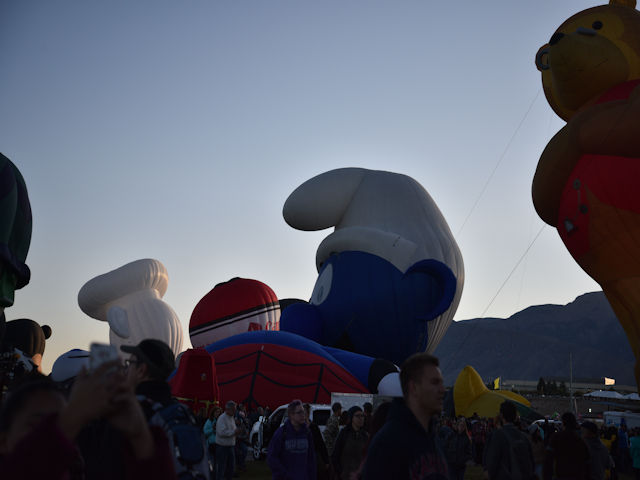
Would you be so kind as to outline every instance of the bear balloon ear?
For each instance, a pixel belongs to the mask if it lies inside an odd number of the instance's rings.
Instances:
[[[45,339],[49,339],[52,333],[52,331],[51,327],[47,325],[42,325],[44,326],[41,326]]]
[[[609,4],[611,5],[615,5],[626,6],[631,8],[635,8],[636,6],[636,0],[610,0]]]

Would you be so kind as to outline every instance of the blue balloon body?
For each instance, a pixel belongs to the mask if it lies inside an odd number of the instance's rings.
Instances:
[[[456,289],[456,277],[444,263],[434,260],[423,260],[411,266],[406,272],[402,272],[388,261],[378,256],[359,251],[346,251],[330,256],[322,265],[309,304],[293,304],[283,311],[280,320],[280,329],[298,334],[324,345],[376,358],[382,358],[399,365],[412,354],[426,350],[428,338],[428,323],[448,309],[454,297]]]

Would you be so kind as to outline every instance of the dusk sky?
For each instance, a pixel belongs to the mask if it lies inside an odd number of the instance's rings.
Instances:
[[[574,262],[554,229],[546,226],[511,277],[506,280],[542,227],[531,202],[531,182],[539,156],[549,139],[564,124],[546,103],[533,56],[568,16],[601,2],[571,0],[430,2],[425,0],[156,1],[83,1],[7,0],[0,3],[0,150],[18,166],[26,181],[33,212],[33,237],[27,261],[33,274],[29,285],[17,292],[15,305],[6,310],[7,320],[27,317],[53,328],[43,362],[46,373],[57,356],[72,348],[87,348],[92,340],[108,342],[108,326],[81,313],[76,294],[88,279],[141,258],[157,258],[167,267],[170,279],[165,301],[176,311],[184,327],[187,349],[189,317],[199,299],[218,283],[237,276],[261,280],[281,298],[309,298],[316,278],[315,250],[329,231],[299,232],[284,222],[281,209],[288,195],[305,180],[331,169],[352,166],[391,171],[412,176],[427,189],[442,211],[463,253],[466,281],[456,320],[485,316],[506,317],[530,305],[571,302],[579,294],[600,289]]]

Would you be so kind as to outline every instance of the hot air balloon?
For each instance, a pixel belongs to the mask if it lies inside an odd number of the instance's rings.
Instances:
[[[532,186],[533,202],[539,216],[548,224],[556,227],[563,242],[575,260],[602,288],[627,335],[636,358],[635,377],[640,386],[640,243],[640,198],[637,185],[640,178],[640,36],[636,35],[640,27],[640,13],[635,8],[636,0],[611,0],[610,4],[594,7],[577,13],[560,25],[547,44],[542,46],[536,56],[536,64],[541,73],[545,94],[551,108],[568,123],[550,141],[539,160]]]
[[[521,416],[529,421],[541,418],[541,415],[532,410],[530,402],[525,398],[513,392],[505,390],[489,390],[484,384],[481,377],[474,368],[466,365],[457,377],[453,391],[455,410],[455,416],[461,416],[470,417],[476,414],[482,417],[492,418],[498,415],[501,403],[507,400],[512,401],[516,406]]]
[[[183,403],[189,406],[194,412],[199,412],[203,407],[208,415],[212,406],[219,402],[220,395],[214,358],[208,352],[201,348],[187,350],[181,354],[178,367],[170,379],[170,383],[173,396]]]
[[[395,173],[357,168],[344,168],[326,172],[303,183],[287,198],[283,211],[284,219],[294,228],[307,231],[335,227],[334,232],[324,239],[317,250],[316,263],[319,274],[308,304],[293,304],[282,313],[280,329],[302,335],[326,346],[335,347],[399,364],[413,353],[434,350],[451,323],[462,293],[464,274],[462,256],[445,220],[432,198],[420,184],[410,177]]]
[[[0,311],[6,307],[13,305],[15,290],[24,287],[30,281],[30,271],[25,263],[30,244],[32,229],[32,218],[30,204],[24,179],[16,166],[5,156],[0,153]],[[2,339],[2,331],[0,331],[0,342]]]
[[[196,347],[204,346],[233,335],[256,330],[279,330],[280,307],[277,297],[271,288],[265,284],[256,280],[240,278],[236,277],[226,282],[218,284],[200,300],[194,309],[190,320],[189,329],[192,345]]]
[[[2,351],[7,351],[15,349],[19,350],[27,357],[40,369],[43,354],[45,350],[46,340],[50,338],[52,331],[48,325],[41,325],[30,319],[23,318],[9,321],[6,322],[6,329]]]
[[[398,369],[389,362],[324,347],[303,337],[290,333],[278,331],[253,331],[231,336],[210,345],[205,348],[214,358],[220,395],[220,404],[232,399],[255,407],[259,405],[274,408],[297,398],[310,403],[330,403],[331,392],[358,393],[380,393],[384,395],[399,394]]]
[[[165,341],[176,355],[181,351],[183,339],[182,328],[177,315],[169,305],[162,300],[168,286],[168,273],[163,264],[155,259],[142,259],[127,264],[110,272],[98,276],[85,283],[78,293],[78,303],[82,311],[91,317],[109,323],[110,329],[110,343],[118,348],[122,345],[136,345],[142,340],[151,338]]]

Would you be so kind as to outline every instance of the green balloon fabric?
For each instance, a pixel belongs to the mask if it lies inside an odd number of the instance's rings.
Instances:
[[[20,171],[7,157],[0,153],[0,307],[8,307],[14,304],[14,291],[27,285],[30,279],[30,271],[25,262],[30,244],[32,229],[32,213],[25,183]]]

